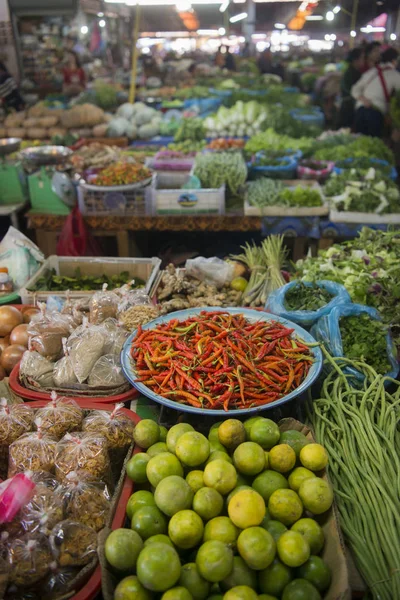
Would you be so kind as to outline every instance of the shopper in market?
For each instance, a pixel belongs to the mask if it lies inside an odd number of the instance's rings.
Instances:
[[[72,51],[67,51],[65,66],[63,70],[63,92],[69,96],[74,96],[84,91],[86,84],[86,76],[79,59],[76,53]]]
[[[395,91],[400,90],[400,74],[396,69],[398,58],[398,52],[393,48],[389,48],[382,53],[381,63],[367,71],[352,88],[351,93],[356,102],[355,131],[366,135],[377,137],[382,137],[385,129],[385,119],[388,115],[390,110],[390,100],[391,96]]]
[[[353,128],[355,115],[355,101],[351,94],[351,89],[361,77],[365,58],[364,52],[362,48],[356,48],[351,50],[346,60],[348,64],[348,66],[341,80],[341,93],[342,97],[337,120],[337,128]]]
[[[0,102],[5,106],[6,111],[11,110],[20,111],[24,109],[25,105],[18,88],[17,84],[12,76],[3,62],[0,61]]]
[[[362,73],[363,73],[374,67],[381,62],[381,57],[382,47],[380,42],[376,41],[366,44],[365,51],[365,57],[364,64],[362,68]]]

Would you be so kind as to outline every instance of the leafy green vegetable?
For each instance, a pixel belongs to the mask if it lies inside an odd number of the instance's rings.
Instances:
[[[267,111],[257,102],[253,100],[246,103],[238,101],[234,106],[228,109],[222,105],[214,116],[207,117],[204,121],[204,126],[208,137],[239,137],[250,136],[264,128],[267,117]]]
[[[331,301],[333,296],[325,289],[315,284],[309,285],[305,285],[302,281],[287,291],[285,295],[284,305],[287,311],[315,311],[323,307]]]
[[[66,276],[58,275],[54,269],[46,272],[44,276],[39,279],[34,287],[28,291],[82,291],[101,290],[104,284],[107,284],[110,290],[120,287],[125,284],[129,283],[133,278],[128,271],[122,272],[116,275],[110,276],[104,274],[97,276],[82,275],[81,269],[77,268],[72,276]],[[136,277],[133,287],[143,287],[145,283],[142,279]]]
[[[283,184],[277,180],[268,178],[262,178],[255,181],[249,182],[247,186],[247,199],[250,205],[261,208],[268,206],[285,206],[285,204],[280,198],[280,194],[284,188]]]
[[[342,160],[336,161],[335,166],[343,170],[356,170],[360,174],[365,174],[369,168],[373,168],[389,178],[392,168],[389,164],[381,164],[378,162],[374,162],[376,159],[368,157],[358,157],[360,158],[355,158],[349,162]]]
[[[282,191],[279,197],[279,199],[287,203],[287,205],[297,207],[317,207],[322,206],[323,202],[320,194],[317,190],[304,187],[298,186],[293,189],[287,188]]]
[[[313,158],[320,160],[329,160],[336,161],[348,158],[365,158],[372,157],[385,160],[391,165],[395,164],[394,154],[381,139],[367,136],[361,136],[350,143],[344,145],[340,145],[318,149],[313,154]]]
[[[271,128],[268,128],[265,132],[254,135],[246,144],[245,151],[249,153],[254,154],[262,150],[283,151],[287,149],[296,150],[302,150],[302,151],[311,147],[313,143],[313,138],[303,137],[296,139],[286,135],[281,135],[277,133]]]
[[[204,154],[198,154],[195,161],[194,173],[200,180],[203,188],[220,188],[225,182],[232,194],[236,195],[244,184],[247,178],[247,168],[241,153],[237,152],[226,152],[216,153],[213,152]]]
[[[391,367],[387,357],[386,341],[387,329],[382,322],[372,319],[368,314],[362,314],[357,316],[352,316],[342,317],[339,324],[344,356],[353,360],[363,360],[378,373],[383,375],[389,372]]]
[[[205,132],[202,120],[196,117],[183,119],[179,128],[175,135],[174,140],[176,142],[181,142],[186,140],[195,141],[202,141],[205,136]]]
[[[191,87],[187,87],[176,90],[175,94],[174,94],[176,98],[181,99],[197,99],[206,98],[210,97],[209,88],[208,86],[202,86],[196,85]]]
[[[299,120],[290,115],[290,113],[288,109],[282,106],[276,105],[278,106],[273,106],[268,109],[268,117],[267,121],[269,126],[273,128],[278,133],[287,135],[297,139],[303,137],[316,137],[321,133],[322,128],[317,126],[308,124],[302,120]],[[310,109],[297,109],[300,110],[304,110],[306,111]]]

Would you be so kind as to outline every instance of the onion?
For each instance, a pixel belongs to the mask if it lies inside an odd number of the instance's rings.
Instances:
[[[19,345],[28,348],[28,342],[29,338],[27,330],[28,326],[27,324],[22,324],[14,328],[10,335],[10,345]]]
[[[23,321],[22,313],[14,307],[10,306],[0,306],[0,337],[8,336],[16,326],[20,325]]]
[[[9,374],[17,363],[21,360],[22,356],[26,350],[25,346],[17,345],[9,345],[2,353],[0,359],[0,364],[5,370]]]
[[[10,344],[10,336],[7,336],[3,338],[0,338],[0,355]]]
[[[0,366],[0,381],[4,379],[6,376],[7,375],[3,367]]]
[[[23,321],[24,323],[28,323],[31,321],[32,317],[39,313],[40,312],[39,309],[33,308],[28,308],[30,309],[26,309],[23,313]]]

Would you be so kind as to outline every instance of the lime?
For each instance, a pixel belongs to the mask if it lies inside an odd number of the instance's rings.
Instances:
[[[195,493],[204,486],[204,472],[201,470],[193,470],[188,473],[186,477],[186,480],[189,485],[194,493]]]
[[[213,582],[219,582],[226,578],[231,572],[233,568],[233,554],[231,549],[225,544],[216,540],[209,540],[202,544],[197,552],[196,561],[196,565],[201,576],[208,581]]]
[[[228,504],[228,514],[233,523],[238,527],[242,529],[249,527],[256,526],[260,524],[264,518],[266,509],[264,499],[255,490],[250,489],[248,490],[242,490],[236,493]]]
[[[325,449],[322,445],[316,443],[312,443],[304,447],[300,452],[300,461],[303,466],[313,471],[319,471],[323,469],[327,466],[328,462],[328,455]]]
[[[239,556],[234,556],[233,561],[233,568],[230,574],[222,581],[220,585],[223,590],[227,590],[237,586],[245,585],[255,589],[257,588],[257,578],[256,573],[249,568],[243,559]]]
[[[306,479],[312,478],[317,476],[311,471],[303,467],[297,467],[289,474],[288,480],[290,488],[296,492],[298,491],[302,482]]]
[[[269,512],[269,511],[266,507],[266,513],[264,517],[259,526],[265,529],[267,529],[267,525],[271,519]]]
[[[196,493],[193,500],[193,509],[203,520],[207,521],[219,515],[222,511],[224,503],[223,497],[218,491],[213,488],[204,487],[199,490]]]
[[[265,458],[264,451],[261,446],[253,442],[244,442],[237,447],[233,455],[233,462],[238,471],[239,471],[245,475],[249,475],[254,476],[261,472],[265,466]]]
[[[275,559],[271,565],[264,570],[259,572],[258,576],[259,588],[261,592],[275,596],[280,597],[285,587],[293,579],[292,574],[289,568],[277,559]]]
[[[159,441],[160,435],[160,430],[158,424],[154,421],[150,419],[145,419],[138,422],[135,427],[133,436],[135,443],[143,449],[147,449],[151,446]]]
[[[304,579],[296,579],[289,583],[286,587],[284,591],[282,596],[282,600],[321,600],[321,597],[318,591],[311,583]]]
[[[170,428],[167,434],[166,442],[169,452],[175,454],[176,444],[178,440],[184,433],[189,432],[193,432],[194,428],[190,424],[186,423],[179,423]]]
[[[301,516],[303,512],[303,505],[298,495],[292,490],[286,489],[275,490],[271,496],[268,503],[268,508],[272,519],[277,520],[287,526],[289,526],[296,522]]]
[[[137,562],[137,575],[143,586],[152,591],[159,592],[163,592],[174,586],[177,582],[180,576],[181,567],[179,557],[175,549],[163,543],[159,544],[155,543],[144,548],[139,555]]]
[[[157,506],[163,513],[170,517],[181,510],[190,508],[193,500],[193,492],[188,483],[182,478],[176,475],[172,475],[165,478],[157,485],[154,495],[154,499]]]
[[[145,483],[148,481],[146,473],[147,465],[150,459],[150,457],[145,453],[136,453],[126,464],[126,472],[128,477],[136,483]]]
[[[147,453],[148,456],[151,457],[163,452],[168,452],[168,450],[165,442],[157,442],[148,448]]]
[[[264,453],[265,457],[265,464],[264,468],[267,469],[269,469],[269,452],[265,451]]]
[[[166,439],[168,431],[166,427],[161,425],[159,427],[160,432],[160,436],[159,441],[162,442],[166,442]]]
[[[266,470],[255,478],[252,484],[252,486],[263,498],[266,503],[268,503],[269,499],[273,492],[279,489],[287,489],[289,486],[287,479],[281,474],[275,471],[270,470]]]
[[[152,594],[147,590],[143,587],[139,580],[136,576],[128,576],[119,582],[115,590],[114,595],[114,600],[152,600]]]
[[[248,419],[243,423],[246,433],[246,437],[247,441],[250,441],[250,432],[253,425],[253,424],[259,420],[263,420],[263,417],[259,416],[257,417],[252,417]]]
[[[175,587],[173,588],[172,588],[167,591],[162,595],[161,600],[193,600],[193,597],[187,589],[183,587]]]
[[[231,547],[235,547],[240,530],[233,524],[229,517],[223,516],[218,516],[206,523],[204,530],[204,534],[203,541],[215,540],[220,541]]]
[[[314,514],[321,514],[327,511],[331,506],[333,502],[333,492],[328,482],[320,478],[317,477],[304,480],[299,489],[299,496],[303,503],[305,508]]]
[[[204,600],[209,597],[210,587],[210,583],[201,576],[197,568],[196,563],[192,562],[193,563],[188,563],[182,566],[179,582],[179,585],[187,589],[191,594],[195,600]]]
[[[271,420],[267,418],[261,418],[252,424],[250,432],[250,440],[258,444],[267,451],[274,446],[278,442],[280,437],[280,433],[279,428],[277,424]]]
[[[224,594],[223,600],[257,600],[258,596],[256,592],[251,588],[243,585],[244,586],[237,586],[229,590]]]
[[[293,449],[289,445],[285,444],[280,444],[273,447],[269,452],[269,465],[271,469],[277,471],[281,473],[285,473],[291,470],[295,466],[296,460],[296,455]]]
[[[153,494],[149,491],[143,490],[139,490],[130,496],[127,505],[126,512],[129,519],[131,519],[134,513],[140,508],[144,506],[156,506]]]
[[[286,526],[282,523],[278,521],[274,520],[269,520],[265,528],[271,534],[275,541],[276,542],[283,533],[287,530]]]
[[[156,535],[149,537],[144,543],[144,547],[154,543],[163,543],[168,545],[174,548],[173,544],[168,536],[164,534],[156,534]]]
[[[111,566],[120,571],[124,571],[128,572],[134,570],[135,568],[138,556],[143,547],[143,542],[140,536],[134,531],[128,529],[120,528],[111,532],[107,538],[105,545],[105,555],[107,560]]]
[[[233,290],[241,292],[245,291],[248,284],[248,281],[243,277],[238,276],[240,277],[236,277],[231,281],[230,286]]]
[[[237,475],[234,466],[224,460],[218,459],[207,464],[204,470],[204,482],[206,486],[214,488],[223,495],[225,495],[231,491],[236,485],[237,481]]]
[[[262,570],[268,567],[272,562],[275,557],[276,551],[276,545],[274,540],[270,533],[261,527],[251,527],[241,532],[237,541],[237,545],[239,553],[249,567],[254,570]]]
[[[295,531],[303,535],[310,547],[310,552],[315,555],[320,553],[324,545],[324,533],[321,527],[314,519],[308,518],[304,518],[297,521],[291,528],[292,531]]]
[[[214,452],[222,452],[226,454],[228,454],[227,448],[219,441],[218,437],[214,439],[209,440],[210,448],[210,454]],[[219,431],[217,430],[212,430],[215,431]]]
[[[232,451],[238,446],[246,440],[246,432],[242,422],[236,419],[228,419],[219,425],[218,431],[219,441],[227,448]]]
[[[279,440],[279,444],[287,444],[292,447],[295,452],[297,458],[298,457],[302,448],[306,445],[311,443],[304,434],[298,431],[294,430],[289,430],[282,433]]]
[[[221,423],[219,422],[211,427],[208,434],[208,438],[210,442],[218,442],[220,445],[218,431],[219,426]]]
[[[175,447],[175,452],[180,461],[185,465],[191,467],[195,467],[204,463],[208,458],[210,451],[210,446],[209,442],[205,436],[195,431],[187,432],[180,436]]]
[[[145,506],[138,509],[133,515],[131,523],[131,528],[138,533],[143,540],[145,540],[154,535],[167,533],[167,520],[160,510],[154,506]]]
[[[299,533],[291,530],[283,533],[279,538],[277,542],[277,549],[280,560],[286,565],[290,567],[299,567],[307,561],[310,555],[310,549],[308,544],[304,537]]]
[[[178,547],[184,549],[192,548],[200,542],[203,536],[204,528],[202,520],[193,510],[182,510],[173,515],[168,526],[168,534],[173,543]]]
[[[183,468],[176,456],[168,452],[158,454],[150,459],[147,465],[146,470],[147,478],[153,487],[157,487],[161,480],[168,476],[175,475],[182,477],[183,475]]]
[[[229,494],[226,499],[227,504],[228,506],[230,501],[237,492],[247,489],[247,490],[251,490],[252,489],[251,486],[247,485],[238,485],[240,486],[236,486]]]
[[[212,452],[211,452],[208,459],[206,463],[207,464],[213,461],[214,460],[223,460],[232,464],[233,461],[226,451],[214,451]]]
[[[298,577],[305,579],[311,583],[321,592],[323,592],[328,589],[331,583],[331,572],[327,564],[318,556],[310,556],[309,560],[300,567],[297,572]]]

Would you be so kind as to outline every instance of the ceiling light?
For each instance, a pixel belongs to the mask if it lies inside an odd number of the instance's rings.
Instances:
[[[306,21],[318,21],[323,20],[324,17],[321,15],[308,15],[310,16],[306,16]]]
[[[245,12],[241,13],[240,13],[230,18],[230,22],[233,23],[235,23],[239,21],[247,18],[248,14]]]
[[[104,13],[102,12],[100,12],[96,15],[101,18],[102,17],[104,17]]]
[[[338,46],[341,47],[343,47],[344,43],[342,40],[339,40],[338,42]]]
[[[224,1],[221,5],[219,9],[221,13],[226,12],[224,11],[228,8],[230,1],[231,0],[224,0]]]
[[[387,28],[383,27],[374,27],[370,25],[368,25],[368,26],[360,28],[360,31],[364,33],[368,33],[385,32]]]
[[[222,27],[218,29],[218,34],[221,36],[225,35],[226,31],[224,27]]]
[[[357,34],[356,31],[352,30],[351,32],[350,30],[350,35],[351,37],[355,38]]]
[[[333,10],[332,12],[331,10],[326,13],[325,17],[327,21],[333,21],[334,19],[334,15],[335,17]]]
[[[330,41],[330,34],[325,34],[324,38],[326,41]]]
[[[178,13],[181,12],[187,12],[191,10],[191,5],[190,1],[182,0],[180,0],[180,1],[176,3],[176,8]]]
[[[218,35],[218,31],[214,29],[198,29],[197,32],[197,34],[207,36],[214,36]]]
[[[280,23],[275,23],[274,27],[276,28],[274,29],[284,29],[287,27],[284,24]]]
[[[338,14],[340,12],[341,8],[341,6],[337,5],[333,8],[332,12],[335,14]]]
[[[106,25],[106,21],[103,19],[102,18],[99,22],[99,26],[102,28],[104,28]]]
[[[337,40],[336,39],[336,35],[335,34],[331,34],[330,36],[330,40],[333,41]]]
[[[398,38],[397,37],[395,33],[391,33],[393,34],[390,34],[390,40],[394,41]]]
[[[89,30],[87,26],[85,25],[81,27],[81,30],[80,30],[83,35],[86,35],[87,34]]]

